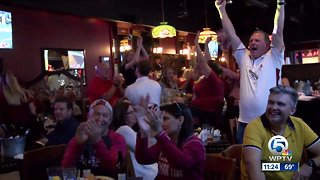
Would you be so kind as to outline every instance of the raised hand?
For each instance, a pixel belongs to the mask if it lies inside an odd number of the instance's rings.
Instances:
[[[150,126],[150,130],[151,136],[154,136],[158,134],[162,131],[163,118],[162,114],[158,108],[151,108],[146,111],[146,123]]]
[[[150,135],[150,124],[149,126],[146,122],[147,117],[146,113],[146,109],[144,107],[140,106],[134,106],[135,114],[140,130],[141,134],[143,138],[147,137],[147,135]]]
[[[216,0],[215,3],[216,8],[218,9],[225,8],[226,4],[226,0]]]

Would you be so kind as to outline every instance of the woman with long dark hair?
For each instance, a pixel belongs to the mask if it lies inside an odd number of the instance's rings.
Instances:
[[[153,109],[147,108],[136,107],[138,122],[141,130],[137,137],[136,152],[135,152],[137,161],[142,164],[148,164],[156,162],[158,163],[158,179],[172,179],[170,178],[179,179],[203,179],[203,175],[205,158],[205,149],[199,138],[193,135],[192,115],[190,109],[185,105],[181,103],[169,103],[171,104],[164,105],[160,107],[161,113],[154,108]],[[147,135],[156,138],[157,142],[154,146],[148,146]],[[141,104],[148,104],[147,101]]]

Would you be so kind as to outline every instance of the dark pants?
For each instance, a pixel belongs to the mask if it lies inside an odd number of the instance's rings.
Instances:
[[[214,112],[205,111],[198,108],[192,107],[191,108],[192,113],[194,120],[194,126],[195,128],[200,127],[202,127],[203,124],[210,124],[212,128],[213,126],[214,128],[215,129],[220,129],[221,127],[221,118],[218,118],[222,116],[220,115],[219,117],[218,113]]]
[[[242,144],[243,142],[243,137],[245,129],[247,125],[247,123],[239,122],[238,123],[238,128],[236,138],[236,143],[238,144]]]

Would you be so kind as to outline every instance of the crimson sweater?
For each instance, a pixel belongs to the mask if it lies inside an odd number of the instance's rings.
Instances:
[[[160,180],[176,179],[191,180],[202,180],[203,178],[205,157],[205,149],[199,138],[195,136],[191,136],[183,143],[182,147],[177,147],[171,140],[163,130],[156,138],[157,140],[156,144],[148,148],[148,142],[147,138],[142,139],[140,133],[138,133],[136,145],[136,149],[135,154],[138,163],[143,164],[151,164],[157,162],[158,164],[158,173],[157,178]]]
[[[109,149],[102,139],[96,143],[91,145],[92,146],[96,153],[96,158],[98,158],[99,162],[99,166],[107,171],[112,172],[116,172],[116,168],[118,153],[118,151],[121,151],[125,158],[127,154],[127,149],[126,142],[123,136],[111,130],[110,129],[107,136],[111,142],[111,146]],[[79,161],[80,157],[84,151],[86,144],[77,144],[75,137],[73,137],[69,143],[64,155],[61,165],[63,167],[75,167]]]
[[[199,109],[204,111],[215,112],[219,111],[223,102],[224,96],[224,83],[212,70],[210,74],[207,78],[202,78],[199,82],[194,85],[194,96],[192,101],[191,102],[191,106]]]
[[[95,76],[92,81],[89,85],[87,95],[88,93],[89,102],[90,104],[97,99],[102,98],[102,95],[107,92],[109,91],[113,84],[113,81],[111,80],[104,80],[99,77]],[[114,105],[117,100],[122,97],[121,92],[117,89],[113,96],[107,101],[112,105]]]

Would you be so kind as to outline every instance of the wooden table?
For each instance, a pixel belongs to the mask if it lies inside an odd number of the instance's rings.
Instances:
[[[15,159],[12,157],[5,157],[1,156],[0,159],[0,174],[8,173],[14,171],[21,171],[22,165],[22,161],[23,160]]]

